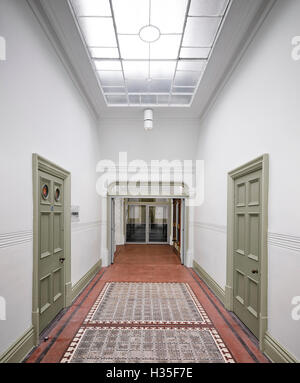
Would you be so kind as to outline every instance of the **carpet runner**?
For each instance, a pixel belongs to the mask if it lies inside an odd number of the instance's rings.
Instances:
[[[234,359],[190,287],[187,283],[144,283],[108,282],[103,289],[68,348],[61,361],[63,363],[234,363]]]

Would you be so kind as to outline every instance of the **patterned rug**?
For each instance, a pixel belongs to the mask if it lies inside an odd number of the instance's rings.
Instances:
[[[204,323],[209,324],[211,323],[204,310],[187,283],[113,283],[107,284],[93,306],[84,323],[87,324],[106,323],[117,323],[136,324],[140,323],[165,324],[178,324]]]
[[[112,282],[106,284],[71,343],[61,362],[66,363],[184,363],[234,363],[232,356],[188,284],[182,283],[126,283]]]

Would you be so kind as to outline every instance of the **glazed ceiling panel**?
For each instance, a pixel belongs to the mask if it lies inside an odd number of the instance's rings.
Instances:
[[[70,0],[81,32],[108,106],[142,106],[146,105],[163,106],[190,106],[208,62],[212,50],[230,0]]]

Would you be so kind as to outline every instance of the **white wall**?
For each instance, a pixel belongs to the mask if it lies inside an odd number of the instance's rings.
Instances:
[[[182,160],[192,160],[196,150],[199,121],[195,119],[156,119],[154,110],[154,129],[148,132],[144,130],[143,113],[142,109],[140,119],[104,119],[100,121],[101,157],[107,159],[118,160],[118,153],[124,151],[128,152],[128,160],[132,160],[139,159],[148,162],[152,160],[160,160],[164,159],[173,160],[177,159]]]
[[[72,225],[72,284],[76,283],[100,258],[100,204],[95,191],[96,175],[95,171],[99,153],[99,135],[96,123],[90,112],[31,11],[26,1],[12,0],[0,0],[0,36],[5,37],[7,45],[7,61],[0,63],[0,177],[1,181],[0,194],[0,295],[7,300],[7,321],[0,321],[0,354],[4,351],[31,326],[32,292],[32,228],[33,222],[32,183],[32,153],[36,152],[72,172],[72,205],[80,205],[81,223]]]
[[[199,119],[173,118],[160,118],[156,117],[156,112],[154,109],[154,127],[152,131],[145,132],[143,122],[143,112],[141,109],[140,119],[123,119],[113,118],[100,120],[99,127],[100,133],[101,159],[113,160],[118,165],[119,155],[120,152],[127,152],[127,156],[128,164],[135,159],[142,160],[150,165],[151,160],[178,160],[182,161],[187,160],[194,160],[197,144],[197,140],[199,128]],[[192,266],[192,260],[191,258],[192,234],[189,229],[187,236],[187,248],[186,265]],[[108,254],[107,249],[104,243],[108,236],[106,227],[103,226],[102,237],[102,254]],[[104,223],[107,218],[107,212],[105,208],[108,205],[106,199],[103,199],[102,219]],[[191,220],[192,212],[187,212],[187,219]],[[108,265],[109,260],[106,256],[107,261],[103,264]],[[141,169],[143,175],[148,176],[148,172],[146,175]],[[171,174],[171,179],[175,175]],[[128,177],[132,177],[131,173]]]
[[[269,231],[273,239],[269,244],[269,333],[300,360],[300,322],[291,320],[291,298],[300,295],[300,211],[299,207],[300,185],[299,169],[300,159],[299,145],[300,141],[299,114],[300,86],[300,61],[296,62],[291,59],[292,48],[291,41],[295,35],[300,35],[300,26],[299,22],[300,4],[298,0],[277,1],[262,27],[240,64],[218,98],[215,104],[201,124],[196,158],[205,160],[205,203],[195,210],[195,245],[194,254],[197,262],[224,288],[226,279],[226,258],[227,172],[265,153],[270,153]]]

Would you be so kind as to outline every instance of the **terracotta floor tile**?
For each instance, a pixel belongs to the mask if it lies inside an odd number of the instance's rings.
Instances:
[[[256,341],[235,317],[229,313],[206,285],[197,275],[194,271],[181,265],[179,257],[175,254],[170,246],[164,245],[126,245],[118,249],[114,264],[107,268],[102,268],[67,311],[53,326],[47,335],[49,338],[47,342],[42,342],[31,354],[25,362],[30,363],[55,363],[59,362],[84,320],[91,307],[107,282],[181,282],[188,283],[199,301],[207,313],[235,360],[241,363],[265,363],[269,360],[259,351]]]

